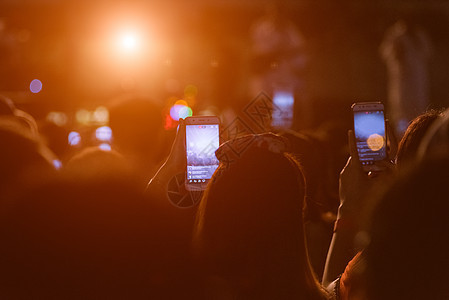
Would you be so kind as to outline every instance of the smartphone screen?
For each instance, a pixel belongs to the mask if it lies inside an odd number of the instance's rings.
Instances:
[[[291,128],[293,121],[293,116],[294,96],[292,92],[284,91],[275,91],[273,97],[273,104],[272,121],[271,125],[275,128]]]
[[[384,111],[380,109],[378,110],[354,111],[354,125],[356,144],[360,162],[361,162],[362,166],[368,166],[374,164],[375,161],[382,160],[386,157],[386,147],[385,126]]]
[[[206,185],[219,165],[219,162],[215,155],[215,151],[219,148],[219,124],[196,124],[194,125],[186,125],[186,151],[187,159],[186,182],[189,186],[193,187],[197,186],[200,189]]]

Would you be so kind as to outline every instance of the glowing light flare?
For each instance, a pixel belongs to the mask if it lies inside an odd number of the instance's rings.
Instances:
[[[43,86],[41,81],[38,79],[33,79],[30,84],[30,91],[33,93],[39,93],[42,89]]]
[[[368,147],[373,151],[378,151],[383,148],[385,143],[384,139],[381,135],[377,134],[373,134],[368,137],[367,142]]]
[[[191,108],[187,106],[183,105],[176,104],[172,106],[170,110],[170,116],[173,120],[177,121],[181,118],[185,119],[185,118],[193,115],[193,112]]]
[[[175,103],[175,105],[179,105],[188,106],[188,104],[185,100],[180,99],[179,101],[178,99]]]
[[[140,50],[142,42],[141,36],[136,32],[134,31],[125,31],[120,34],[118,38],[118,45],[121,50],[127,53],[134,53]]]
[[[97,128],[95,134],[96,138],[100,141],[111,141],[112,139],[112,131],[110,127],[106,126],[102,126],[102,127]]]
[[[76,146],[80,144],[81,142],[81,136],[78,132],[74,131],[71,131],[68,135],[68,141],[69,145],[74,146]]]

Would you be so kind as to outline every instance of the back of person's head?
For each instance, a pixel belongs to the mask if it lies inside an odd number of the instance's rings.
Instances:
[[[6,299],[149,299],[153,297],[159,299],[177,299],[171,296],[189,292],[180,288],[185,280],[175,276],[182,273],[182,262],[177,260],[177,249],[167,249],[165,241],[174,237],[164,228],[159,226],[158,213],[149,204],[151,199],[144,199],[141,191],[135,188],[133,183],[111,177],[99,179],[76,179],[60,177],[53,181],[30,190],[22,196],[11,202],[2,202],[0,217],[0,239],[2,246],[0,250],[0,298]]]
[[[5,117],[0,117],[0,139],[1,143],[0,152],[0,192],[3,196],[7,193],[14,193],[15,189],[26,186],[27,181],[36,175],[41,174],[36,177],[45,177],[45,174],[50,173],[54,170],[52,162],[55,157],[52,154],[22,123],[13,118]]]
[[[419,146],[428,130],[434,122],[436,120],[441,116],[442,112],[435,110],[431,110],[417,117],[411,122],[398,145],[398,149],[396,157],[396,163],[398,168],[402,168],[407,165],[413,164],[416,160],[416,158]]]
[[[109,105],[110,122],[110,126],[113,132],[114,142],[117,146],[119,151],[125,155],[144,156],[151,159],[159,159],[161,142],[163,127],[162,111],[160,106],[155,102],[144,97],[136,96],[130,96],[117,99]]]
[[[449,183],[449,159],[436,160],[427,161],[414,170],[403,174],[384,195],[375,209],[371,220],[370,243],[364,252],[366,263],[365,270],[367,287],[366,294],[369,300],[392,299],[449,299],[449,289],[447,283],[449,279],[449,255],[449,223],[447,217],[449,206],[447,187]]]
[[[321,219],[321,214],[331,210],[330,200],[326,190],[326,182],[329,172],[329,168],[325,150],[324,147],[324,143],[314,136],[303,133],[293,132],[284,132],[280,134],[289,140],[291,151],[294,156],[300,163],[302,167],[307,187],[306,192],[306,212],[305,216],[306,220],[312,220],[316,221]]]
[[[110,151],[103,150],[98,147],[88,147],[76,154],[68,160],[63,169],[64,173],[77,177],[86,178],[94,178],[108,176],[116,176],[123,179],[133,177],[132,170],[123,156],[115,150],[108,150]]]
[[[447,109],[432,123],[422,140],[417,152],[417,160],[424,160],[431,157],[445,157],[449,155],[449,109]]]
[[[199,208],[194,237],[194,245],[201,260],[210,267],[207,274],[223,279],[228,286],[227,291],[238,297],[283,297],[306,296],[310,299],[319,299],[323,295],[313,275],[308,261],[303,226],[303,208],[305,192],[305,186],[301,170],[296,160],[284,152],[279,136],[248,136],[223,144],[216,153],[221,163],[206,191]],[[232,147],[247,142],[251,144],[234,159]]]
[[[141,184],[146,184],[156,172],[162,161],[168,153],[169,149],[165,143],[165,134],[163,126],[162,111],[161,107],[154,101],[145,97],[139,96],[128,96],[116,99],[109,106],[110,126],[112,130],[114,147],[118,151],[123,155],[140,179]]]

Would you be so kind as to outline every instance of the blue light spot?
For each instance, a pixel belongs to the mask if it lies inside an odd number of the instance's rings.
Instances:
[[[73,131],[69,133],[68,138],[68,142],[71,146],[75,146],[79,145],[81,141],[81,137],[79,133],[75,131]]]
[[[42,82],[40,80],[36,79],[35,79],[31,81],[30,86],[30,91],[33,93],[39,93],[42,89]]]
[[[108,143],[104,143],[102,144],[101,144],[98,146],[101,150],[106,151],[111,151],[111,145],[107,144]]]
[[[111,141],[112,137],[112,131],[110,127],[106,126],[103,126],[96,129],[96,133],[95,134],[97,139],[101,141]]]
[[[171,118],[175,121],[179,121],[180,118],[184,118],[183,119],[187,117],[192,116],[193,113],[191,108],[187,106],[183,105],[175,104],[170,110],[170,114]]]
[[[62,165],[62,162],[60,160],[56,159],[55,158],[52,162],[54,167],[58,170],[61,169]]]

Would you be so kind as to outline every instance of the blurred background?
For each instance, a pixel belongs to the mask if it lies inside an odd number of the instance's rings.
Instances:
[[[382,54],[382,43],[387,39],[388,31],[401,17],[412,21],[425,31],[428,47],[428,95],[430,107],[446,106],[449,100],[449,86],[446,82],[449,68],[449,35],[449,1],[360,0],[344,1],[322,0],[255,1],[244,0],[148,1],[129,0],[125,1],[0,0],[0,93],[12,99],[18,107],[31,113],[35,118],[54,122],[60,126],[73,127],[77,123],[105,125],[107,121],[107,103],[120,94],[137,93],[150,97],[164,107],[164,118],[168,118],[170,108],[175,104],[188,106],[183,116],[212,108],[222,111],[228,107],[239,107],[254,98],[260,91],[273,92],[273,87],[265,84],[273,77],[289,89],[295,89],[301,102],[302,116],[308,121],[300,123],[302,127],[314,127],[328,120],[346,118],[351,121],[349,105],[357,101],[388,101],[388,63]],[[172,120],[166,119],[166,126],[173,128]],[[289,78],[293,81],[284,85],[284,78]]]

